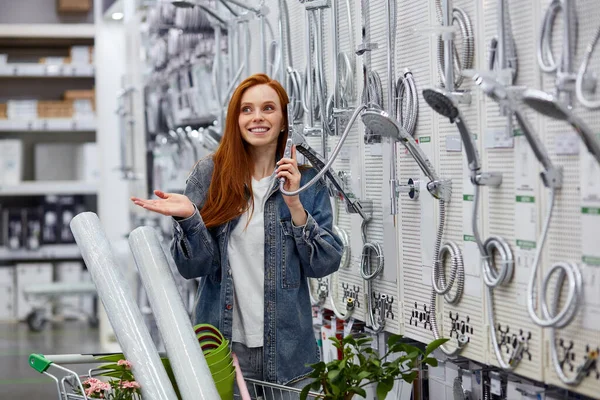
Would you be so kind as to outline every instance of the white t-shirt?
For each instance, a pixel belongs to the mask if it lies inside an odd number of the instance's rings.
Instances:
[[[263,347],[264,317],[264,206],[267,194],[273,182],[273,176],[268,176],[258,181],[252,178],[252,188],[254,200],[254,209],[249,224],[250,209],[240,217],[239,221],[231,233],[228,244],[228,256],[233,280],[234,292],[234,299],[232,333],[232,341],[241,343],[250,348]]]

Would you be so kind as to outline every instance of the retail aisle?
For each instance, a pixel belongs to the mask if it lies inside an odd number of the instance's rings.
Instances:
[[[45,354],[70,353],[92,353],[100,351],[98,330],[89,328],[84,322],[67,322],[67,323],[46,328],[42,333],[31,333],[25,324],[0,323],[0,400],[15,400],[19,399],[36,400],[54,399],[58,398],[55,385],[50,378],[38,373],[28,366],[28,356],[34,352]]]

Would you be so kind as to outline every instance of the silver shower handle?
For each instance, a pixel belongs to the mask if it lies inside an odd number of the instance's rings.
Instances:
[[[474,139],[470,133],[466,125],[460,116],[454,120],[458,128],[465,151],[467,158],[470,171],[478,171],[481,167]]]
[[[439,180],[434,168],[430,161],[423,151],[409,133],[402,127],[400,127],[401,136],[400,137],[400,141],[406,148],[417,163],[425,175],[432,181]]]

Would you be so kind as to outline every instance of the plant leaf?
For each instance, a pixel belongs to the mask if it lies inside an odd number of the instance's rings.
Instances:
[[[431,342],[427,345],[425,351],[425,355],[428,355],[440,346],[445,343],[450,339],[446,338],[440,338],[442,339],[438,339]]]
[[[423,360],[424,363],[429,365],[433,367],[437,367],[438,365],[438,361],[436,358],[430,357],[428,357]]]
[[[371,374],[369,371],[362,371],[357,375],[357,379],[359,383],[360,382],[364,379],[368,378]]]
[[[330,382],[332,382],[336,380],[340,374],[341,371],[337,369],[332,370],[328,371],[328,373],[327,377]]]
[[[388,347],[390,347],[402,340],[403,336],[399,335],[394,335],[393,333],[388,339],[387,343]]]
[[[378,383],[376,391],[377,393],[377,398],[380,399],[385,399],[388,393],[393,387],[393,383],[390,385],[388,381],[382,381]]]
[[[359,387],[352,387],[347,390],[348,393],[355,393],[360,396],[364,398],[368,397],[367,396],[366,391],[363,389]]]
[[[306,400],[309,392],[310,390],[310,386],[312,385],[306,385],[302,390],[300,394],[300,400]]]

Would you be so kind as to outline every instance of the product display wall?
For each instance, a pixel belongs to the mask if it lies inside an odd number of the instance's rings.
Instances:
[[[441,214],[438,201],[427,190],[428,179],[401,143],[391,144],[389,138],[366,137],[363,123],[359,117],[333,166],[336,173],[342,173],[346,191],[365,203],[372,202],[373,213],[366,230],[366,241],[380,244],[385,260],[382,273],[372,281],[374,315],[385,320],[384,330],[423,342],[433,340],[432,324],[435,316],[440,336],[452,338],[445,348],[478,363],[500,366],[511,361],[515,374],[592,396],[600,389],[600,375],[594,362],[578,385],[567,387],[556,373],[552,355],[554,345],[565,375],[572,378],[600,346],[598,266],[598,248],[600,193],[600,167],[568,124],[545,117],[520,101],[518,105],[547,150],[554,165],[563,168],[563,185],[558,189],[547,239],[543,248],[536,278],[535,311],[541,316],[539,297],[543,278],[557,261],[575,263],[583,276],[584,298],[572,323],[556,332],[556,340],[552,340],[551,328],[535,325],[528,311],[528,288],[536,251],[542,244],[541,232],[549,207],[550,196],[539,177],[542,169],[515,119],[507,126],[507,112],[481,90],[467,70],[459,89],[471,100],[457,104],[464,121],[474,136],[482,171],[502,173],[502,185],[479,187],[478,228],[483,241],[494,235],[506,243],[514,260],[513,278],[491,290],[484,282],[480,251],[471,225],[475,191],[469,176],[468,162],[457,126],[433,110],[422,96],[423,89],[439,87],[437,34],[444,32],[436,15],[436,1],[398,1],[394,15],[396,21],[395,48],[391,78],[388,73],[388,23],[387,0],[349,1],[353,37],[349,36],[347,1],[336,0],[338,53],[344,52],[355,67],[351,79],[356,89],[346,105],[351,112],[362,100],[364,65],[381,76],[383,110],[390,110],[387,92],[391,79],[394,83],[409,69],[415,80],[418,97],[418,116],[414,138],[441,178],[451,180],[451,195],[445,205],[445,221],[440,244],[453,244],[464,264],[463,294],[453,305],[441,295],[435,295],[435,312],[432,316],[432,279],[436,237]],[[347,213],[342,200],[335,198],[335,223],[349,235],[350,263],[334,275],[311,283],[315,303],[330,309],[330,300],[343,312],[348,298],[355,298],[354,319],[368,320],[367,282],[360,275],[363,246],[360,216]],[[519,67],[513,85],[554,93],[556,73],[543,73],[538,64],[537,48],[543,19],[550,0],[505,0],[505,26],[511,26]],[[498,31],[498,1],[455,0],[453,6],[465,11],[473,29],[473,70],[490,74],[490,46]],[[288,1],[293,66],[304,75],[307,63],[306,34],[307,2]],[[598,28],[598,11],[594,0],[580,0],[576,5],[579,26],[572,72],[577,73],[586,49]],[[322,39],[323,54],[323,68],[328,98],[343,71],[334,72],[333,16],[331,7],[323,9]],[[600,131],[600,111],[587,109],[573,96],[573,111],[596,132]],[[399,154],[395,167],[399,182],[397,216],[390,215],[392,192],[389,184],[393,145]],[[560,13],[554,25],[552,45],[557,64],[560,60],[562,30]],[[270,11],[267,18],[277,28],[281,1],[265,1]],[[259,26],[251,21],[252,54],[259,54]],[[354,52],[363,41],[379,44],[377,48],[358,56]],[[462,54],[466,42],[455,22],[457,53]],[[309,145],[322,153],[322,136],[307,136]],[[420,196],[409,196],[408,180],[419,181]],[[588,72],[600,70],[600,57],[596,54],[591,57]],[[260,57],[251,57],[250,73],[261,72]],[[327,136],[325,146],[329,155],[340,136]],[[549,280],[548,299],[553,299],[556,276]],[[443,262],[446,278],[451,274],[450,256]],[[452,298],[463,282],[458,278],[449,293]],[[345,127],[348,118],[339,119],[338,135]],[[295,125],[300,133],[307,123],[306,117]],[[494,255],[497,270],[505,266],[498,255]],[[563,286],[562,302],[567,296],[567,284]],[[496,336],[497,345],[491,338],[490,329]]]

